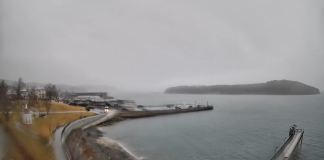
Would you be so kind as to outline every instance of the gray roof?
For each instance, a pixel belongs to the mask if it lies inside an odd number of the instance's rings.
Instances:
[[[23,112],[24,114],[28,114],[32,111],[30,110],[25,108]]]
[[[105,100],[99,96],[78,96],[73,99],[87,100]]]

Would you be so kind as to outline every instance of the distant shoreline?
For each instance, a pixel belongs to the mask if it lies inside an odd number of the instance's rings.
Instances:
[[[263,96],[272,95],[277,96],[275,95],[280,96],[298,96],[313,95],[318,95],[323,93],[313,94],[251,94],[253,93],[249,94],[224,94],[208,93],[163,93],[166,94],[172,94],[187,95],[258,95]]]
[[[247,84],[225,85],[212,85],[208,86],[204,85],[188,86],[179,86],[167,88],[163,93],[170,94],[202,94],[225,95],[310,95],[321,94],[318,88],[313,87],[300,82],[287,80],[272,80],[274,81],[269,81],[265,83]]]

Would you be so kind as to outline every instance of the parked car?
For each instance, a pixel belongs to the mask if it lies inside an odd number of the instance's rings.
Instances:
[[[109,111],[109,107],[107,105],[105,108],[105,112],[108,113]]]
[[[142,105],[138,105],[137,108],[144,108],[144,106]]]

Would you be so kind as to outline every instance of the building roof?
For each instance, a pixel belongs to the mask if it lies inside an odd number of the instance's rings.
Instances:
[[[23,111],[24,114],[30,114],[31,110],[25,108]]]
[[[27,89],[22,89],[19,91],[23,92],[27,92]]]
[[[78,96],[73,99],[80,100],[102,100],[104,99],[99,96]]]

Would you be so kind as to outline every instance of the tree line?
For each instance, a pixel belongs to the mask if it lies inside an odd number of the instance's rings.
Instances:
[[[17,82],[16,81],[13,85],[9,85],[3,80],[1,81],[0,86],[0,111],[3,115],[5,120],[9,121],[11,117],[11,113],[13,110],[18,112],[22,111],[22,106],[26,104],[30,107],[37,108],[39,112],[39,110],[41,101],[38,99],[37,94],[37,90],[36,86],[27,86],[25,82],[24,82],[22,78],[19,78]],[[46,96],[46,100],[45,98],[42,102],[46,103],[45,104],[46,112],[47,116],[50,110],[52,100],[57,100],[60,90],[56,88],[56,85],[49,83],[44,88]],[[24,89],[26,89],[28,94],[26,95],[22,94]],[[7,94],[11,92],[11,95]]]
[[[165,89],[165,93],[188,94],[270,94],[277,95],[275,94],[282,95],[303,95],[320,94],[319,89],[302,83],[301,82],[285,80],[272,80],[274,81],[269,81],[265,83],[250,84],[234,85],[221,85],[199,86],[178,86]]]

